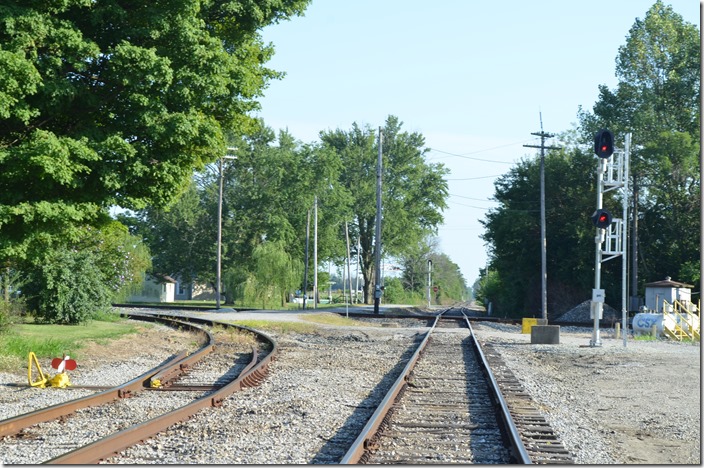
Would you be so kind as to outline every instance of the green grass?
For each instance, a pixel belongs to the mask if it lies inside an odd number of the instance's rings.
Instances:
[[[381,326],[379,323],[365,322],[344,317],[335,313],[321,313],[317,314],[301,315],[301,320],[308,321],[321,324],[337,326],[363,326],[367,327],[372,326]]]
[[[99,343],[128,334],[137,332],[138,328],[134,324],[130,324],[125,321],[102,321],[92,320],[86,325],[71,325],[19,324],[12,327],[11,331],[0,335],[0,371],[14,369],[26,362],[30,351],[35,353],[38,358],[48,358],[61,357],[64,353],[76,358],[82,357],[80,351],[88,341],[94,341]]]
[[[292,333],[314,333],[318,328],[316,325],[299,322],[273,321],[263,320],[235,320],[227,322],[234,324],[239,325],[266,332],[273,332],[281,334]]]
[[[649,334],[637,334],[632,337],[636,341],[658,341],[657,337],[655,337]]]
[[[234,320],[228,322],[235,324],[266,332],[268,331],[281,334],[292,333],[315,333],[319,328],[317,324],[337,326],[362,326],[366,327],[373,326],[382,326],[379,324],[364,322],[343,317],[335,313],[319,313],[300,316],[300,320],[311,323],[268,320],[263,319],[255,320]]]

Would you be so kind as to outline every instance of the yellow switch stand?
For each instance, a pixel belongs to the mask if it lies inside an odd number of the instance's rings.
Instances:
[[[40,366],[37,360],[35,353],[31,352],[29,354],[28,372],[28,376],[29,386],[34,387],[45,388],[47,383],[48,379],[42,371]],[[40,378],[36,381],[33,381],[32,377],[32,373],[33,363],[36,368]]]
[[[47,377],[42,371],[37,359],[35,353],[29,352],[28,375],[29,386],[33,387],[46,388],[48,382],[51,387],[64,388],[71,385],[68,375],[64,372],[60,372],[51,378]],[[39,379],[33,382],[32,373],[33,367],[36,367]]]

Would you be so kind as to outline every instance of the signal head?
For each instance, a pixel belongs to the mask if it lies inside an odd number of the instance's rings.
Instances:
[[[612,215],[606,210],[602,209],[598,209],[592,214],[591,218],[595,226],[602,229],[607,229],[612,222]]]
[[[610,130],[606,129],[602,129],[595,134],[594,141],[594,151],[596,155],[602,158],[609,158],[613,154],[614,150],[614,138],[613,134]]]

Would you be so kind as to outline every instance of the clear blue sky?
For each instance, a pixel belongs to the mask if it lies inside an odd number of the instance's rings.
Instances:
[[[354,122],[376,128],[382,125],[389,114],[399,116],[405,130],[424,134],[430,162],[443,162],[452,172],[448,175],[450,195],[443,225],[439,229],[440,249],[458,264],[470,287],[487,261],[487,250],[480,236],[484,230],[479,221],[493,205],[494,180],[523,157],[535,155],[537,151],[521,146],[539,142],[531,133],[540,131],[540,111],[545,132],[561,133],[576,125],[579,105],[590,111],[597,98],[599,84],[616,87],[615,59],[637,17],[643,19],[655,0],[599,0],[584,2],[548,0],[522,1],[436,0],[314,0],[304,15],[263,29],[264,40],[273,43],[277,53],[268,65],[287,74],[282,80],[272,82],[261,101],[264,123],[277,130],[287,128],[294,137],[306,143],[317,141],[320,130],[337,129],[349,130]],[[699,3],[691,0],[665,1],[688,22],[699,25]],[[585,218],[594,209],[585,206]]]

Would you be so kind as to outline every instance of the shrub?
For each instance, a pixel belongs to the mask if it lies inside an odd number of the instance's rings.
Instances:
[[[19,322],[23,309],[23,304],[21,300],[17,299],[13,299],[7,302],[0,299],[0,333],[6,333],[15,324]]]
[[[25,288],[28,307],[39,322],[62,324],[76,324],[85,322],[98,312],[103,311],[110,307],[112,292],[96,262],[95,255],[88,251],[66,250],[57,250],[49,252],[42,263],[35,266],[30,274],[30,279]]]

